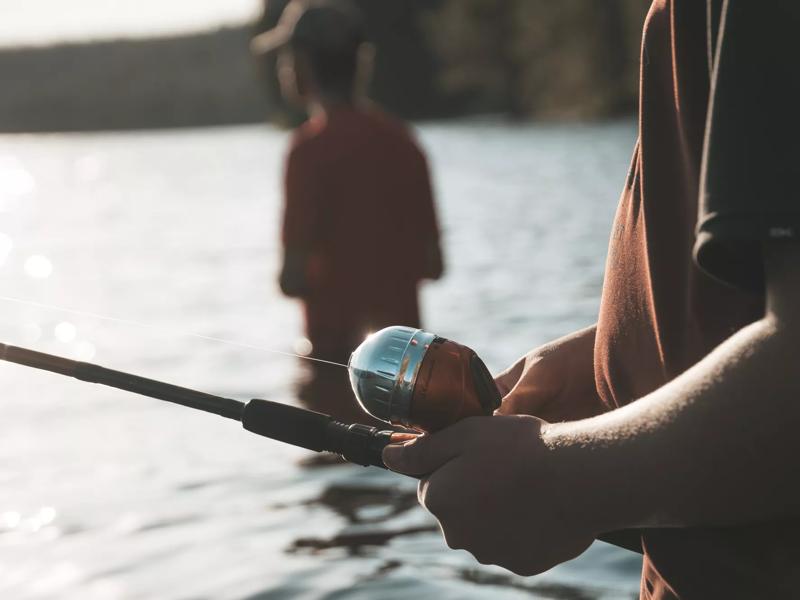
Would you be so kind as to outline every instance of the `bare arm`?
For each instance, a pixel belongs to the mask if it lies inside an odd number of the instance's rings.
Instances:
[[[543,438],[568,461],[579,460],[585,467],[587,491],[603,489],[603,494],[592,494],[592,500],[603,500],[592,528],[601,531],[630,526],[665,525],[726,525],[800,515],[800,482],[796,477],[800,460],[800,352],[800,248],[797,244],[773,243],[766,248],[767,312],[761,320],[739,331],[684,374],[653,393],[619,410],[592,419],[547,427]]]

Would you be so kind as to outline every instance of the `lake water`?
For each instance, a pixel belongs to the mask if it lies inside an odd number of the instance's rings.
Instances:
[[[10,599],[71,598],[80,599],[479,598],[611,599],[636,597],[640,558],[599,542],[581,557],[537,577],[523,578],[476,563],[467,552],[447,550],[428,515],[415,504],[415,482],[390,473],[346,465],[310,467],[306,452],[249,434],[230,420],[0,362],[3,417],[0,421],[0,597]],[[0,137],[0,294],[147,324],[143,326],[0,300],[0,339],[240,399],[257,397],[294,403],[304,371],[296,358],[185,336],[188,331],[291,352],[301,329],[298,305],[282,297],[276,284],[281,161],[288,134],[262,126],[184,131]],[[423,311],[426,328],[473,347],[495,372],[538,344],[595,321],[609,230],[635,135],[633,121],[591,125],[508,125],[496,122],[468,121],[419,125],[434,170],[448,271],[444,279],[423,288]]]

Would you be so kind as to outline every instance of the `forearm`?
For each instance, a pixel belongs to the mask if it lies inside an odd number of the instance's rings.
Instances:
[[[545,438],[555,451],[556,461],[576,483],[576,493],[586,498],[588,524],[598,532],[628,527],[657,526],[726,525],[800,514],[800,484],[796,477],[800,443],[796,425],[800,422],[800,377],[798,373],[795,328],[769,316],[734,335],[686,373],[651,394],[623,408],[590,419],[550,426]]]

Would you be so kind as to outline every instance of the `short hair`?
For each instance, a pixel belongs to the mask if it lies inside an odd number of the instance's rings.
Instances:
[[[358,50],[363,40],[335,51],[299,46],[294,49],[300,52],[307,58],[312,77],[320,88],[326,91],[349,94],[353,91],[358,67]]]
[[[301,17],[296,26],[296,35],[291,43],[294,50],[303,53],[307,58],[311,73],[316,82],[323,90],[349,94],[353,90],[358,66],[358,50],[366,40],[366,28],[363,16],[356,5],[350,0],[309,0],[307,5],[306,20]]]

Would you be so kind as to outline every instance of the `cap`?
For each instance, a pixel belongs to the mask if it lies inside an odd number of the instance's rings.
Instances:
[[[317,51],[336,53],[354,49],[365,40],[365,29],[359,13],[353,5],[343,0],[291,0],[282,13],[278,23],[274,28],[255,36],[251,41],[250,46],[253,53],[262,54],[273,52],[285,46],[300,47]]]
[[[429,346],[436,338],[435,334],[418,329],[401,326],[393,326],[381,330],[369,336],[352,354],[348,366],[352,386],[357,399],[363,408],[374,417],[392,423],[410,426],[411,401],[418,372]]]

